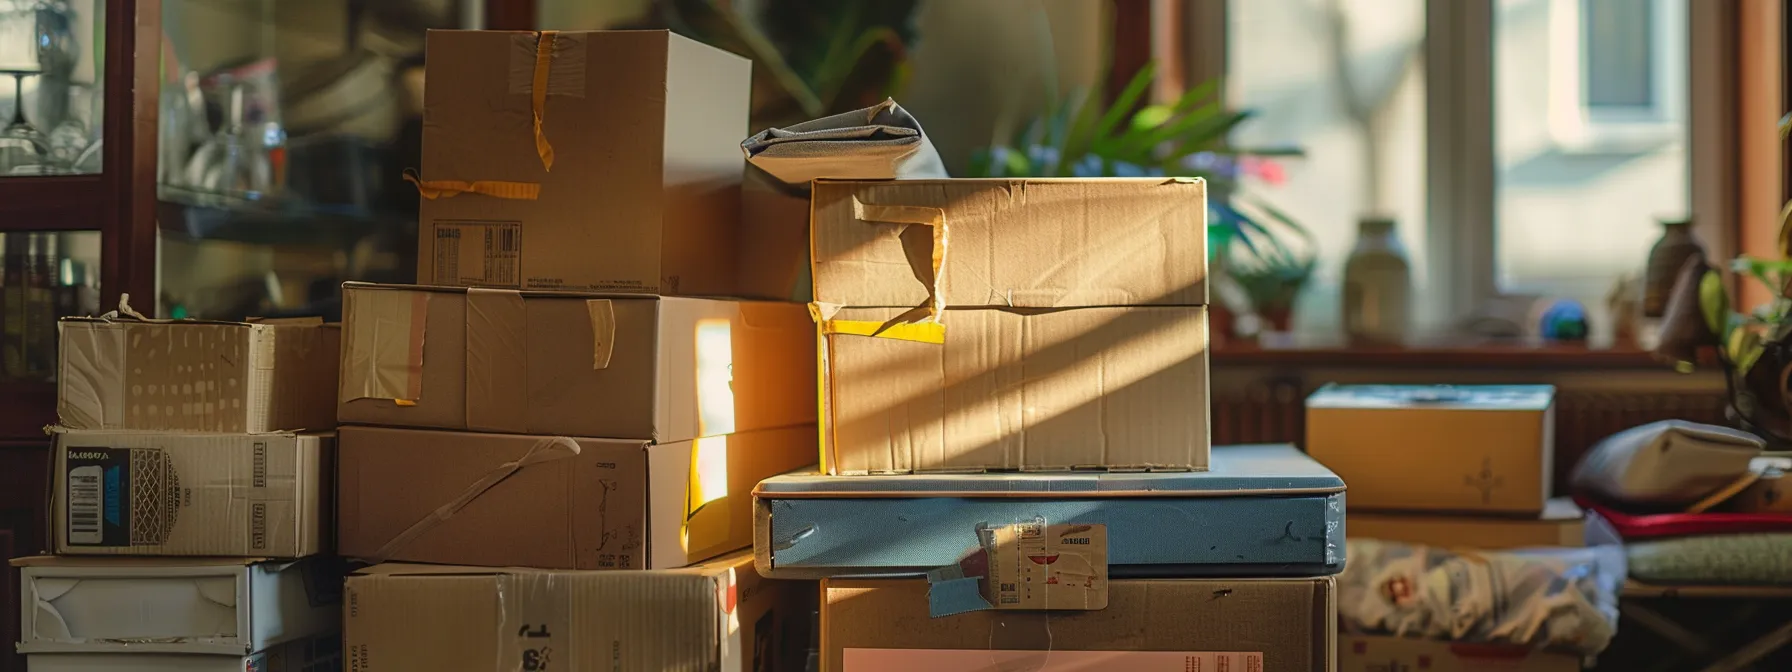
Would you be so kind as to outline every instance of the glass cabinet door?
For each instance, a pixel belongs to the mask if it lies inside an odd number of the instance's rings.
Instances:
[[[0,383],[54,381],[57,368],[57,322],[61,317],[99,314],[100,310],[98,286],[100,232],[0,231]]]
[[[104,95],[104,0],[0,0],[0,115],[0,178],[37,176],[98,174],[102,166],[101,148]]]

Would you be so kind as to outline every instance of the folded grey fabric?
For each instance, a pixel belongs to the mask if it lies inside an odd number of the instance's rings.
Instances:
[[[855,179],[940,178],[948,176],[939,156],[916,119],[891,98],[875,106],[800,123],[784,128],[767,129],[743,141],[742,147],[750,164],[791,188],[806,194],[810,180],[821,178]]]
[[[1730,428],[1670,419],[1632,428],[1603,439],[1579,463],[1570,478],[1574,491],[1617,502],[1653,506],[1683,506],[1692,504],[1733,483],[1748,471],[1750,460],[1761,453],[1765,443],[1756,436]]]

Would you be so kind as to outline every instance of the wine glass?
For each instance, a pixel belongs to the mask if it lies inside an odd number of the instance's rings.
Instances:
[[[10,122],[0,133],[0,174],[22,175],[43,174],[48,167],[47,161],[48,145],[43,135],[26,118],[22,84],[24,77],[40,74],[36,71],[20,70],[0,70],[0,74],[12,75],[14,82],[14,113]]]

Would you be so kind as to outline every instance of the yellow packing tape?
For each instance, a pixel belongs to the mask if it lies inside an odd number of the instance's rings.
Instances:
[[[495,181],[423,180],[412,170],[406,170],[402,176],[405,180],[414,184],[423,197],[432,200],[451,197],[465,193],[471,193],[512,200],[537,200],[542,186],[538,183]]]
[[[937,322],[923,322],[888,324],[871,321],[845,320],[826,320],[821,324],[822,334],[841,334],[874,337],[942,345],[945,337],[945,326]]]

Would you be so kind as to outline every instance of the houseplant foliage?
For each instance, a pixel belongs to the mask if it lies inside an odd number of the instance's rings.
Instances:
[[[1781,448],[1792,446],[1792,202],[1786,203],[1781,212],[1777,260],[1742,256],[1733,261],[1730,268],[1739,275],[1766,286],[1772,297],[1768,302],[1745,313],[1734,310],[1720,273],[1700,258],[1689,259],[1684,265],[1666,307],[1656,353],[1683,371],[1692,370],[1702,350],[1713,350],[1726,375],[1730,399],[1729,412],[1739,424]],[[1782,144],[1792,133],[1792,113],[1781,119],[1779,127]]]
[[[1230,146],[1229,132],[1254,115],[1250,110],[1228,110],[1222,105],[1218,80],[1198,84],[1170,104],[1140,105],[1155,76],[1155,66],[1147,63],[1108,105],[1099,85],[1054,104],[1009,140],[975,153],[970,174],[981,177],[1202,177],[1209,186],[1209,247],[1217,281],[1241,292],[1263,318],[1283,324],[1296,296],[1313,273],[1316,260],[1313,235],[1285,213],[1241,191],[1240,178],[1248,174],[1273,184],[1282,182],[1281,168],[1270,157],[1301,155],[1297,148],[1247,149]]]
[[[909,75],[908,54],[917,32],[914,21],[919,0],[761,0],[755,3],[738,0],[657,0],[650,18],[661,27],[749,58],[753,63],[753,130],[785,125],[869,106],[899,95]]]

